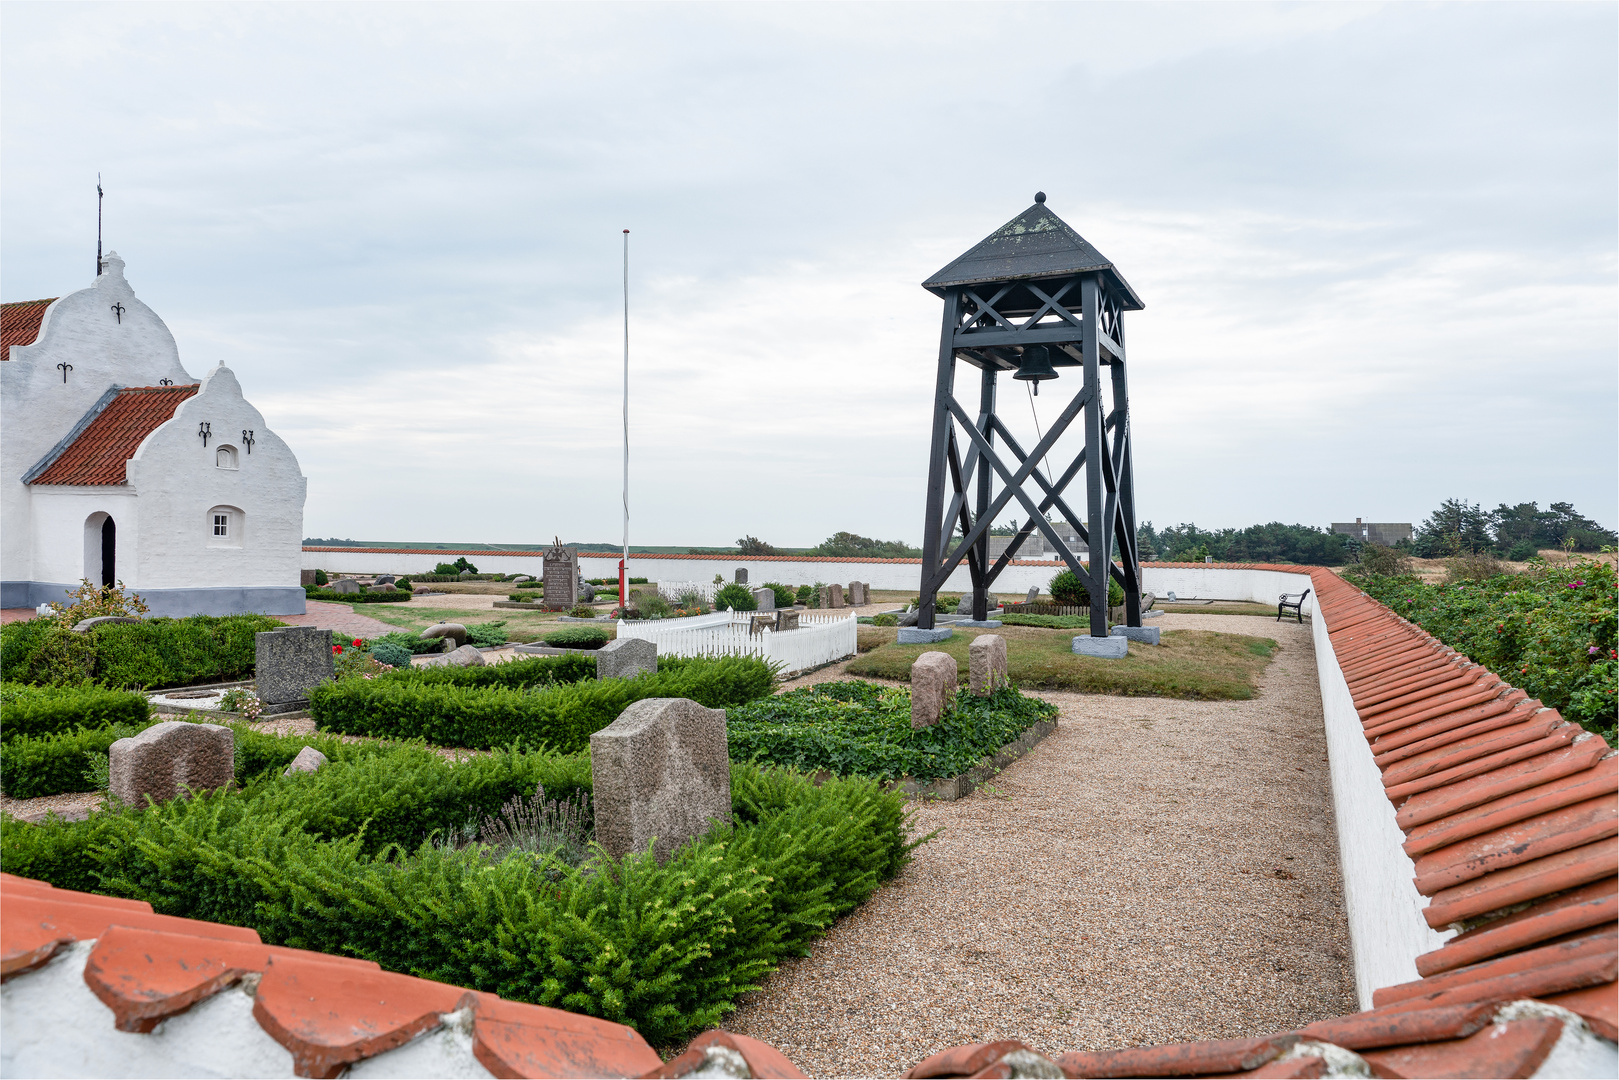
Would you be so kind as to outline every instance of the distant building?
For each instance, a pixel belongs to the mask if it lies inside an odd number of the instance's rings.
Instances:
[[[82,578],[97,586],[120,583],[144,597],[153,615],[293,614],[305,611],[300,576],[305,479],[291,450],[244,397],[236,376],[221,364],[199,380],[182,367],[175,340],[162,320],[133,294],[116,253],[108,253],[92,286],[56,299],[3,305],[0,315],[0,514],[0,595],[6,608],[61,602]]]
[[[1018,549],[1017,558],[1037,559],[1054,557],[1055,552],[1041,531],[1035,529]],[[1064,521],[1055,521],[1050,523],[1057,534],[1075,555],[1082,558],[1087,556],[1088,552],[1075,527]],[[1008,535],[991,535],[989,539],[989,558],[998,559],[1015,537]]]
[[[1415,532],[1412,523],[1370,523],[1358,518],[1352,523],[1331,523],[1331,532],[1353,537],[1363,542],[1375,543],[1383,546],[1392,547],[1402,540],[1409,541]]]

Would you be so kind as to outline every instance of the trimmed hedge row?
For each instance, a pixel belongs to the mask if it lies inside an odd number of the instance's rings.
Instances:
[[[729,657],[660,661],[660,671],[635,678],[534,685],[517,688],[499,681],[515,663],[470,670],[492,673],[469,685],[462,677],[425,679],[416,671],[369,680],[351,680],[314,687],[310,693],[311,714],[320,729],[348,734],[410,739],[420,738],[441,746],[473,748],[516,747],[574,753],[588,748],[589,736],[612,722],[632,701],[655,697],[684,697],[714,709],[738,705],[769,695],[774,685],[774,672],[765,662],[752,657]],[[594,664],[590,657],[553,657],[553,661]]]
[[[26,736],[36,737],[68,732],[76,728],[98,728],[113,724],[139,724],[145,721],[151,708],[144,695],[133,692],[110,690],[95,686],[57,687],[40,687],[9,683],[0,687],[0,711],[3,715],[0,737],[7,742]]]
[[[76,633],[52,619],[34,619],[0,626],[0,680],[38,685],[78,685],[87,679],[106,687],[143,689],[231,681],[252,677],[255,660],[255,634],[282,625],[279,621],[262,615],[237,615],[221,617],[154,618],[134,624],[105,624],[87,633]]]
[[[306,599],[312,600],[362,604],[371,603],[408,602],[414,594],[409,590],[351,593],[338,592],[334,590],[306,587]]]
[[[550,797],[590,788],[588,757],[498,751],[452,766],[424,746],[413,744],[360,760],[336,761],[316,773],[253,784],[242,794],[217,794],[142,811],[110,811],[78,823],[0,824],[0,855],[7,871],[75,888],[146,900],[160,913],[253,927],[267,942],[369,959],[392,970],[630,1024],[657,1045],[719,1023],[734,1001],[788,956],[805,954],[811,941],[903,867],[911,850],[902,800],[868,780],[833,780],[817,787],[794,774],[737,766],[732,769],[733,822],[686,846],[661,867],[648,853],[613,861],[600,855],[583,870],[518,852],[494,864],[477,847],[453,849],[432,842],[542,784]]]

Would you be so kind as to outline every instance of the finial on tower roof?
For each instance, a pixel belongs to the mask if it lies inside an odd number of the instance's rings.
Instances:
[[[1042,191],[1037,191],[1034,196],[1036,204],[1044,204],[1046,200],[1046,194]]]

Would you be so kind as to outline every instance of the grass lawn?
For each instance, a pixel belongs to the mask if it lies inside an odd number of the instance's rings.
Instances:
[[[1166,631],[1159,647],[1131,642],[1127,659],[1109,660],[1077,656],[1071,652],[1072,631],[1013,627],[984,631],[958,628],[953,638],[938,644],[898,645],[896,628],[860,628],[861,654],[847,664],[847,674],[908,681],[911,664],[924,651],[944,651],[956,659],[961,680],[967,680],[969,642],[980,633],[998,633],[1007,640],[1009,678],[1022,688],[1198,699],[1247,699],[1253,697],[1257,676],[1268,664],[1279,645],[1269,638],[1195,630]]]
[[[468,626],[497,621],[504,622],[508,641],[527,642],[536,640],[544,634],[564,626],[583,624],[559,623],[558,613],[521,611],[513,609],[471,610],[464,608],[444,608],[417,606],[371,604],[354,606],[358,613],[375,618],[379,621],[411,631],[419,631],[438,622],[453,622]],[[610,624],[602,623],[610,631],[614,630]]]

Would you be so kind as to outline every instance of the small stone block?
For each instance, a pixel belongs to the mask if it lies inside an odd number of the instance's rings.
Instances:
[[[1129,640],[1152,645],[1160,645],[1161,628],[1156,626],[1152,627],[1133,627],[1122,625],[1116,625],[1111,628],[1110,635],[1125,638]]]
[[[311,746],[305,746],[292,761],[284,771],[283,776],[287,777],[296,772],[313,773],[328,762],[328,758],[321,752]]]
[[[969,691],[976,696],[985,696],[1008,683],[1006,640],[998,635],[986,634],[973,639],[969,647]]]
[[[936,724],[955,696],[958,685],[958,668],[954,658],[944,652],[930,651],[920,655],[913,664],[911,671],[911,685],[912,705],[911,728],[917,730]]]
[[[949,626],[938,627],[931,629],[923,629],[913,626],[901,626],[898,631],[897,644],[925,644],[941,642],[950,638],[954,632],[953,628]]]
[[[465,666],[470,667],[483,666],[487,664],[480,650],[471,645],[462,645],[450,652],[428,657],[419,666]]]
[[[467,643],[468,635],[464,625],[453,623],[439,623],[428,627],[421,632],[420,637],[424,639],[438,639],[447,638],[459,646]]]
[[[148,797],[161,804],[192,790],[215,789],[228,785],[234,777],[234,734],[227,726],[170,721],[152,726],[134,736],[116,740],[109,749],[109,791],[127,805],[144,806]]]
[[[1072,650],[1075,654],[1097,658],[1116,659],[1128,657],[1128,639],[1121,636],[1097,637],[1086,635],[1075,636],[1072,642]]]
[[[657,652],[655,643],[642,639],[622,638],[611,641],[596,652],[598,679],[617,678],[631,678],[644,673],[655,673],[657,669]]]
[[[621,857],[645,850],[649,841],[660,864],[690,839],[706,834],[712,824],[731,822],[730,762],[724,709],[709,709],[685,698],[650,698],[632,703],[613,723],[590,736],[593,804],[596,840],[613,856]]]
[[[311,627],[289,627],[255,634],[255,687],[258,698],[268,706],[307,701],[311,687],[335,679],[332,649],[332,631]]]
[[[756,603],[756,611],[774,611],[776,607],[775,592],[770,589],[760,588],[751,591]]]

